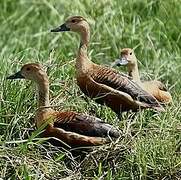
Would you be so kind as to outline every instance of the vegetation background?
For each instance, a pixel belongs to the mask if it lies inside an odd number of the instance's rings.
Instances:
[[[101,0],[97,1],[83,0],[0,0],[0,6],[0,94],[0,178],[5,179],[59,179],[69,177],[66,179],[181,179],[181,79],[181,0],[175,0]],[[119,55],[120,48],[127,47],[135,48],[138,59],[142,77],[146,79],[159,79],[167,85],[173,97],[173,105],[166,107],[166,113],[155,114],[149,110],[138,113],[132,118],[130,114],[125,114],[121,123],[109,108],[101,107],[89,99],[87,104],[83,95],[76,84],[75,77],[74,60],[79,43],[78,36],[72,33],[50,33],[50,29],[63,23],[65,19],[72,15],[81,15],[88,19],[91,26],[91,41],[89,49],[89,56],[95,63],[110,65]],[[95,115],[119,127],[124,133],[118,143],[94,148],[92,152],[85,152],[85,160],[72,156],[71,152],[61,148],[55,147],[45,142],[37,136],[37,130],[33,133],[35,126],[32,118],[36,109],[36,95],[31,82],[19,81],[7,81],[5,77],[20,69],[21,65],[30,62],[40,62],[46,66],[51,81],[51,103],[58,109],[74,110]],[[120,72],[126,69],[120,68]]]

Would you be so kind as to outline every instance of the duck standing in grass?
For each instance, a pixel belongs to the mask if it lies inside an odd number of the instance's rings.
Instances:
[[[77,83],[83,93],[89,97],[94,99],[97,103],[104,105],[104,104],[111,108],[115,112],[119,115],[121,115],[121,112],[132,110],[132,111],[136,111],[141,108],[150,108],[154,109],[158,111],[162,111],[164,110],[153,96],[148,93],[141,88],[138,84],[131,80],[127,75],[120,73],[113,69],[95,64],[88,57],[87,53],[88,45],[90,37],[90,28],[88,23],[86,19],[80,16],[74,16],[67,19],[64,24],[63,24],[57,28],[51,30],[51,32],[73,31],[79,34],[81,39],[80,41],[80,45],[77,56],[76,61]]]
[[[49,82],[48,77],[46,73],[40,64],[32,63],[31,64],[27,64],[22,67],[20,71],[8,77],[7,79],[26,79],[34,81],[37,85],[38,89],[38,109],[35,115],[35,120],[37,128],[39,128],[46,124],[44,133],[42,134],[46,137],[54,137],[59,139],[69,145],[74,147],[77,146],[86,146],[99,145],[104,144],[110,142],[110,138],[119,138],[119,131],[111,125],[105,123],[98,118],[91,116],[81,114],[74,112],[59,112],[54,110],[50,108],[49,95]]]
[[[121,50],[120,59],[117,60],[113,63],[114,67],[116,64],[117,66],[122,65],[126,65],[128,70],[129,76],[130,76],[146,91],[154,96],[159,102],[167,104],[172,102],[172,98],[170,93],[167,90],[165,86],[162,82],[155,80],[149,81],[145,81],[141,82],[138,68],[137,59],[135,55],[134,50],[129,48],[125,48]]]

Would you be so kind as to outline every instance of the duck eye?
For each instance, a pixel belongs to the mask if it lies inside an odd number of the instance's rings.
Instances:
[[[29,66],[28,68],[26,68],[27,71],[31,71],[30,70]]]
[[[132,55],[132,52],[130,52],[130,55]]]
[[[75,23],[77,21],[74,19],[70,22]]]

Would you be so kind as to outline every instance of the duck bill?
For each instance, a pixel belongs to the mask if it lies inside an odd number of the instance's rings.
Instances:
[[[20,71],[6,78],[9,79],[24,79],[26,77],[22,76],[22,75]]]
[[[119,59],[118,66],[123,66],[128,64],[128,62],[127,58],[123,57]]]
[[[112,64],[112,67],[119,66],[127,65],[128,64],[128,60],[124,57],[120,59],[116,59]]]
[[[56,28],[51,30],[51,32],[57,32],[70,31],[70,28],[67,27],[66,24],[62,24],[62,25]]]

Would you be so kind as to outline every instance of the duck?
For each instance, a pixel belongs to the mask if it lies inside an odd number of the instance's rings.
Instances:
[[[63,24],[51,30],[51,32],[61,32],[70,31],[78,33],[80,37],[80,44],[76,58],[76,66],[75,64],[76,71],[76,75],[77,83],[83,93],[87,96],[95,100],[99,104],[108,106],[110,108],[120,117],[122,112],[131,111],[135,112],[140,109],[151,108],[157,111],[164,111],[164,109],[153,96],[141,88],[138,84],[125,74],[119,72],[112,68],[96,64],[89,59],[88,54],[88,46],[90,39],[90,28],[89,24],[85,18],[81,16],[72,16],[66,20]]]
[[[16,79],[25,79],[30,80],[36,83],[38,91],[38,108],[35,114],[35,123],[37,128],[45,127],[43,134],[42,133],[43,137],[53,137],[58,139],[63,142],[72,147],[85,146],[93,146],[100,145],[108,143],[112,140],[120,136],[120,131],[116,128],[109,124],[104,122],[100,119],[96,117],[75,112],[67,111],[57,111],[53,109],[50,105],[49,94],[49,82],[48,77],[46,73],[41,64],[34,63],[30,63],[22,66],[21,70],[14,74],[6,78],[11,80]]]
[[[113,66],[117,66],[126,65],[127,67],[128,72],[129,76],[133,78],[133,80],[137,82],[143,89],[155,97],[160,103],[164,104],[168,104],[172,102],[172,97],[170,93],[168,91],[166,87],[162,82],[157,80],[145,81],[142,82],[140,79],[140,76],[138,68],[137,58],[135,54],[133,49],[129,48],[123,48],[120,53],[120,59],[115,60],[115,62],[111,65]]]

